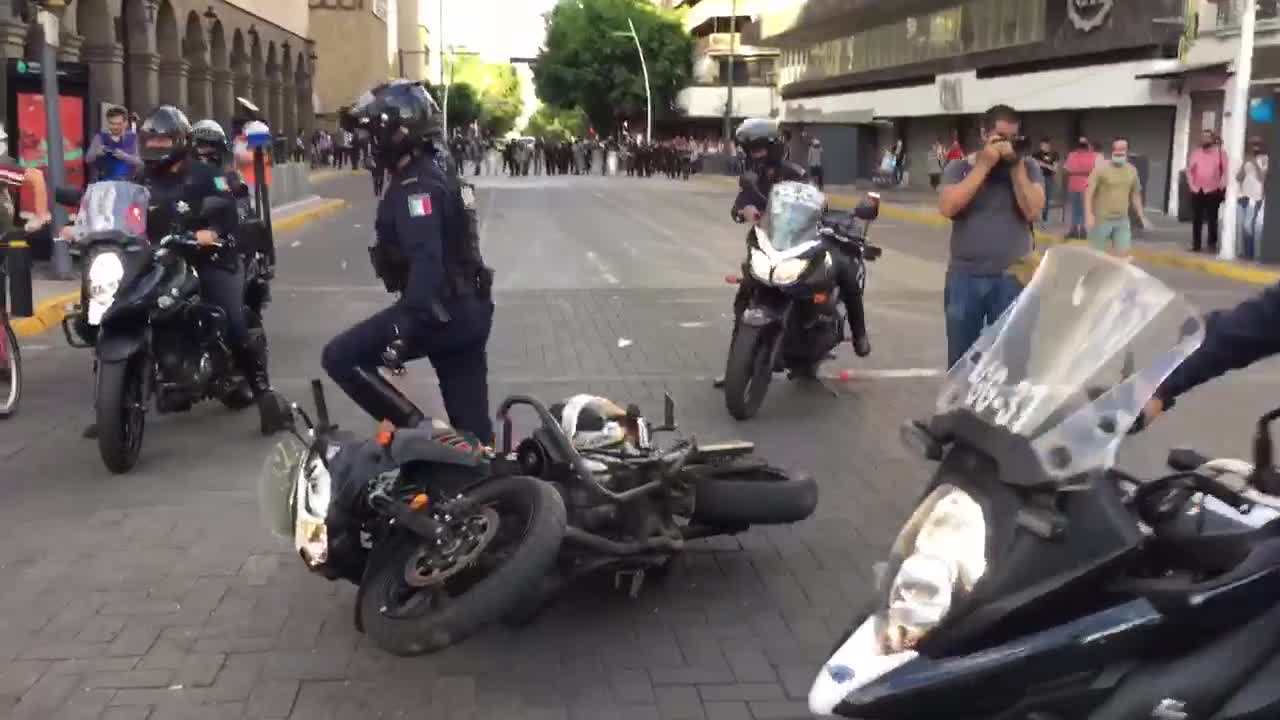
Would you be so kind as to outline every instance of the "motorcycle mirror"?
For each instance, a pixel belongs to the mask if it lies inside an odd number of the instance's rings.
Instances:
[[[313,379],[311,383],[313,399],[315,404],[317,416],[317,431],[322,432],[330,427],[330,418],[324,393],[322,381],[318,379]]]
[[[1270,432],[1270,426],[1280,415],[1280,407],[1263,415],[1258,421],[1255,434],[1253,458],[1254,472],[1249,481],[1251,485],[1267,495],[1280,495],[1280,476],[1273,464],[1273,444]]]
[[[78,206],[81,200],[83,193],[79,190],[75,188],[67,186],[60,186],[55,188],[54,195],[55,201],[60,204],[70,206]]]
[[[668,393],[664,393],[664,425],[668,428],[672,430],[676,429],[675,412],[675,403],[673,397]]]

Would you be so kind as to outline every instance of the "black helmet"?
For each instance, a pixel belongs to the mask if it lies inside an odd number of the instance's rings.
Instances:
[[[427,143],[429,134],[436,128],[436,104],[419,81],[397,80],[378,85],[358,99],[353,106],[342,111],[340,120],[343,129],[353,132],[363,129],[369,133],[373,152],[377,154],[384,166],[390,169],[404,156]]]
[[[757,150],[764,149],[768,151],[767,161],[778,163],[783,159],[784,141],[778,125],[775,121],[764,118],[750,118],[743,121],[739,126],[735,134],[735,140],[749,154]]]
[[[191,147],[192,126],[185,114],[173,106],[163,105],[150,113],[143,122],[138,132],[138,142],[142,159],[149,169],[156,170],[171,166],[185,157]],[[158,138],[166,138],[171,141],[154,147],[152,141]]]

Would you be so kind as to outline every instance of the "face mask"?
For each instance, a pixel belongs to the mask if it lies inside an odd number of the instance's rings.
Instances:
[[[1113,154],[1111,157],[1111,162],[1115,165],[1119,166],[1124,164],[1127,160],[1127,154]]]

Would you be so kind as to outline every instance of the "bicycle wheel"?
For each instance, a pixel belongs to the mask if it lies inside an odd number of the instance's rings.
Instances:
[[[0,418],[8,417],[16,413],[22,390],[21,359],[17,339],[6,317],[0,312]]]

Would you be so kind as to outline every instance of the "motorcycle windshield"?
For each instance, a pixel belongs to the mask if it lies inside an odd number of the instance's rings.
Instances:
[[[149,205],[150,193],[146,187],[126,181],[102,181],[90,184],[83,195],[75,228],[78,235],[118,231],[130,237],[139,238],[146,236],[146,221]]]
[[[788,181],[775,184],[771,190],[766,213],[762,227],[770,245],[777,251],[784,252],[818,239],[819,222],[822,218],[826,200],[825,195],[815,187],[805,183]]]
[[[1204,334],[1198,311],[1162,282],[1130,263],[1089,249],[1061,246],[1048,250],[1032,280],[1012,306],[989,328],[947,374],[935,407],[938,414],[965,409],[988,424],[1027,438],[1048,478],[1057,481],[1113,465],[1119,445],[1160,383],[1200,345]]]

